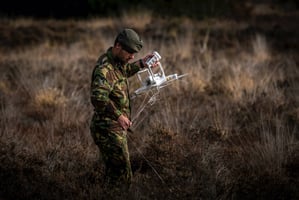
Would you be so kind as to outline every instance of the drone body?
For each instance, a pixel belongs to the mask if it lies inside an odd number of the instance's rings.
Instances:
[[[148,68],[142,70],[137,73],[137,76],[141,84],[141,87],[134,91],[134,95],[136,96],[148,91],[153,90],[158,90],[166,86],[171,82],[175,80],[177,80],[185,76],[186,76],[186,74],[178,76],[177,74],[174,74],[166,76],[163,69],[162,65],[159,60],[161,59],[161,56],[157,53],[159,52],[153,52],[154,56],[147,63]],[[157,64],[159,66],[154,68],[156,72],[153,71],[152,66],[153,64]]]

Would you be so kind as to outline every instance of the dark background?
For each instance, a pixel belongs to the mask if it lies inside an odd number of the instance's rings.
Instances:
[[[238,15],[244,11],[242,9],[250,8],[250,4],[263,3],[270,4],[277,7],[278,6],[287,11],[297,10],[299,6],[299,1],[295,0],[241,0],[243,1],[235,0],[157,0],[146,1],[134,0],[53,0],[49,1],[33,0],[10,0],[0,3],[0,17],[18,17],[51,18],[86,18],[90,17],[119,16],[121,15],[123,11],[133,11],[136,9],[144,9],[149,10],[160,16],[186,16],[194,18],[215,17],[224,16],[229,17]]]

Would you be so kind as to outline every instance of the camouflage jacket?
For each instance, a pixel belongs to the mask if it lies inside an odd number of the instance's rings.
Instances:
[[[112,54],[112,48],[110,47],[105,54],[99,57],[95,67],[92,74],[91,85],[91,102],[94,108],[94,115],[92,121],[93,124],[105,129],[115,128],[120,127],[117,121],[118,117],[122,114],[130,118],[130,104],[128,82],[127,78],[133,75],[140,70],[140,67],[135,64],[139,61],[132,63],[123,65],[114,58]]]

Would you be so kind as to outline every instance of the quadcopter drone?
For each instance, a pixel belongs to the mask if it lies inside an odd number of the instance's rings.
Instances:
[[[135,122],[136,120],[145,109],[148,105],[152,105],[157,101],[157,97],[159,93],[161,88],[163,88],[167,86],[174,81],[179,79],[187,75],[187,74],[180,75],[174,74],[168,75],[166,76],[163,69],[162,65],[159,60],[161,59],[161,57],[158,52],[154,51],[153,56],[146,61],[147,68],[138,72],[137,75],[139,81],[141,85],[141,87],[135,90],[131,96],[131,100],[138,96],[144,94],[145,94],[144,98],[142,103],[137,110],[136,115],[132,118],[131,122]],[[155,66],[154,68],[152,67]]]
[[[161,59],[161,57],[158,52],[154,51],[153,56],[146,61],[146,63],[148,67],[145,69],[138,72],[137,75],[138,79],[141,84],[141,87],[134,91],[134,96],[137,96],[143,93],[155,90],[157,91],[158,93],[161,88],[165,87],[175,80],[177,80],[187,75],[187,74],[180,75],[174,74],[168,75],[166,76],[163,69],[162,65],[159,60]],[[158,66],[156,67],[155,68],[155,74],[152,67],[152,66],[156,64]]]

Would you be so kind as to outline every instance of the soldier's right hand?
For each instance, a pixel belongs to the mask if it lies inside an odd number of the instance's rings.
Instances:
[[[158,66],[159,60],[157,58],[153,60],[154,62],[149,66],[148,66],[147,61],[151,60],[155,55],[152,53],[147,55],[142,59],[143,65],[143,66],[148,67],[149,67],[153,68],[157,66]]]

